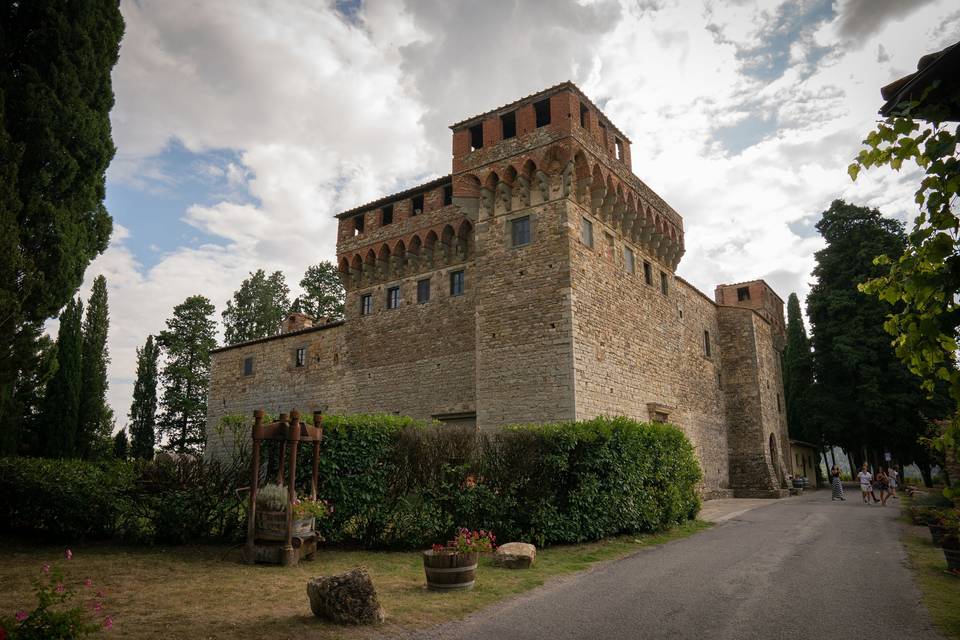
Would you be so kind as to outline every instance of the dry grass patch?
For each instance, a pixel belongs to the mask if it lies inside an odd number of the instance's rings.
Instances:
[[[638,537],[628,536],[587,544],[556,547],[539,551],[535,568],[525,571],[502,570],[485,562],[479,571],[475,589],[469,592],[438,593],[427,591],[419,552],[322,551],[316,560],[291,569],[263,565],[253,566],[239,564],[239,549],[219,546],[140,548],[105,545],[75,546],[72,562],[62,560],[63,547],[35,546],[0,540],[4,552],[0,556],[0,610],[8,614],[20,608],[33,608],[32,578],[39,576],[42,562],[54,562],[65,570],[69,580],[79,582],[88,577],[107,594],[107,612],[114,616],[113,638],[228,638],[249,637],[292,638],[361,638],[386,632],[425,627],[459,618],[507,597],[536,587],[553,577],[586,569],[596,562],[622,557],[645,547],[688,536],[710,526],[702,521],[692,521],[670,531]],[[320,622],[311,615],[306,594],[306,583],[311,577],[342,572],[361,565],[368,567],[387,615],[386,625],[376,630],[338,627]]]
[[[947,573],[945,559],[941,549],[933,545],[927,528],[907,524],[904,528],[903,539],[922,594],[922,599],[936,626],[946,637],[960,639],[960,577]]]

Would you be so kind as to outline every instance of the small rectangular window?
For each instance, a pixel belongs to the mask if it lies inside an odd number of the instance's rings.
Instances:
[[[711,357],[711,342],[710,335],[709,331],[705,330],[704,333],[704,349],[706,357]]]
[[[644,261],[643,265],[644,273],[644,278],[645,284],[652,286],[653,285],[652,272],[652,265],[648,262]]]
[[[450,273],[450,296],[461,296],[464,292],[464,271],[461,270]]]
[[[635,261],[634,252],[628,247],[624,245],[624,266],[627,273],[631,274],[635,274]]]
[[[669,279],[667,274],[661,271],[660,274],[660,280],[661,290],[664,295],[668,295],[669,291]]]
[[[483,129],[482,122],[469,128],[470,139],[471,143],[471,151],[474,151],[483,147]]]
[[[660,411],[655,411],[654,413],[653,422],[660,423],[666,423],[669,417],[667,413]]]
[[[295,357],[295,367],[301,367],[305,366],[306,358],[306,350],[304,347],[296,348]]]
[[[252,356],[244,359],[243,364],[243,372],[244,376],[249,376],[253,375],[254,358]]]
[[[430,301],[430,279],[422,279],[417,282],[417,303],[422,305]]]
[[[502,132],[502,139],[506,140],[516,136],[516,112],[510,112],[500,116]]]
[[[550,102],[549,98],[548,98],[535,103],[534,104],[535,115],[536,121],[535,119],[536,127],[539,128],[547,125],[551,123]]]
[[[452,185],[445,185],[443,191],[443,202],[444,206],[453,205],[453,190]]]
[[[607,128],[604,122],[599,122],[599,126],[600,142],[604,149],[607,149],[608,144],[607,135]]]
[[[387,205],[381,209],[381,225],[385,226],[393,223],[393,205]]]
[[[354,228],[354,235],[358,235],[364,232],[364,227],[365,217],[363,213],[353,218]]]
[[[399,286],[387,288],[387,298],[386,303],[387,309],[395,309],[399,307],[400,303],[400,290]]]
[[[361,316],[370,315],[372,312],[372,294],[366,294],[361,297]]]
[[[516,247],[525,245],[530,243],[530,221],[529,216],[525,216],[511,220],[511,232],[512,246]]]
[[[580,126],[583,128],[588,128],[589,122],[589,108],[581,102],[580,105]]]
[[[415,196],[411,199],[411,213],[413,217],[422,213],[424,209],[424,194],[419,195]]]
[[[749,287],[739,287],[737,290],[737,297],[738,301],[750,301],[750,292]]]
[[[618,138],[615,138],[615,144],[616,158],[619,160],[623,160],[624,156],[624,145],[623,141]]]
[[[581,239],[584,244],[589,247],[593,247],[593,231],[592,224],[587,218],[582,218],[581,225]]]

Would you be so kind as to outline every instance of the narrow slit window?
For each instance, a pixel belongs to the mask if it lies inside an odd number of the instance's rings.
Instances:
[[[372,294],[366,294],[361,297],[361,309],[360,311],[362,316],[371,315],[372,311]]]
[[[471,151],[479,149],[483,147],[483,132],[482,123],[473,126],[469,128],[470,139],[471,143]]]
[[[589,122],[589,108],[581,102],[580,105],[580,126],[583,128],[588,128]]]
[[[400,305],[400,290],[399,286],[387,288],[387,296],[386,303],[387,309],[397,309]]]
[[[606,149],[608,145],[607,134],[607,127],[603,122],[599,122],[599,127],[600,141],[602,146]]]
[[[431,288],[429,279],[423,279],[418,281],[417,286],[417,300],[418,304],[424,304],[430,301]]]
[[[445,185],[443,191],[443,202],[444,206],[453,205],[453,190],[452,185]]]
[[[550,102],[549,98],[534,103],[535,117],[535,123],[537,128],[539,128],[547,125],[551,123]]]
[[[530,220],[529,216],[524,216],[511,221],[511,232],[512,246],[517,247],[530,244]]]
[[[668,295],[669,291],[669,278],[666,273],[661,271],[660,274],[660,279],[661,291],[664,295]]]
[[[415,196],[411,199],[411,211],[413,217],[422,213],[424,208],[424,194],[419,195]]]
[[[653,285],[652,270],[652,265],[648,262],[644,261],[643,266],[644,274],[644,278],[645,284],[652,286]]]
[[[624,159],[624,144],[622,140],[618,138],[615,138],[615,145],[616,157],[619,161]]]
[[[464,292],[464,271],[461,270],[450,273],[450,296],[461,296]]]
[[[584,244],[589,247],[593,247],[593,227],[591,222],[587,218],[582,218],[581,223],[581,239]]]
[[[624,245],[624,266],[627,273],[631,274],[635,274],[635,259],[634,252],[628,247]]]
[[[381,225],[385,226],[393,223],[393,205],[388,205],[383,207],[381,211]]]
[[[244,359],[243,364],[243,376],[249,376],[253,375],[254,369],[254,359],[252,356]]]
[[[301,367],[305,366],[306,358],[306,350],[304,347],[296,348],[295,357],[295,367]]]
[[[506,140],[516,136],[516,112],[510,112],[500,116],[502,133],[502,139]]]
[[[707,329],[704,332],[704,351],[707,358],[711,357],[712,351],[711,346],[711,342],[710,333]]]
[[[359,215],[353,218],[354,230],[354,235],[358,235],[362,234],[364,230],[364,226],[365,218],[364,213]]]

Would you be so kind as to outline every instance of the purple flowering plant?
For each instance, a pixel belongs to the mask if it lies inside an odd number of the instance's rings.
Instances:
[[[88,578],[84,580],[82,590],[78,591],[71,587],[60,569],[45,563],[40,568],[41,578],[33,581],[37,605],[30,611],[23,609],[16,611],[12,617],[0,616],[0,640],[65,640],[79,638],[113,628],[112,616],[103,616],[103,592],[90,593],[94,583]],[[74,557],[72,551],[68,548],[63,555],[68,562]],[[83,604],[78,604],[74,597],[83,600]]]

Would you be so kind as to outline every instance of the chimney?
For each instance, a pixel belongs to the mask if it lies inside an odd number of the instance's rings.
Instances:
[[[284,319],[281,324],[281,334],[289,333],[312,327],[314,323],[313,318],[307,314],[300,312],[290,312]]]

